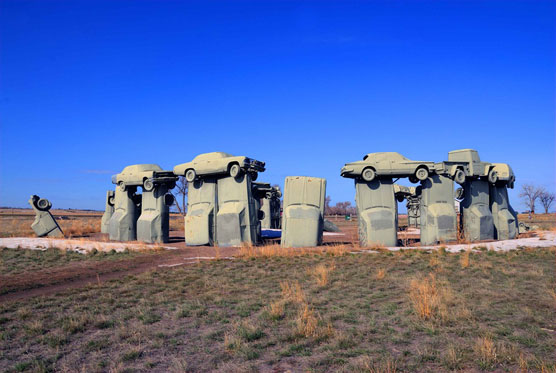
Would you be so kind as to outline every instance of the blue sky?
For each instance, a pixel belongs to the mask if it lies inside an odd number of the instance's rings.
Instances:
[[[55,207],[103,209],[106,189],[111,188],[110,175],[133,163],[159,163],[165,170],[208,151],[222,151],[266,161],[268,170],[258,179],[282,185],[286,175],[325,176],[333,202],[354,199],[353,181],[339,177],[342,164],[360,159],[368,152],[397,151],[412,159],[439,161],[446,159],[448,150],[476,148],[484,161],[511,163],[517,177],[516,190],[526,181],[555,189],[555,5],[553,1],[318,1],[225,1],[0,1],[0,206],[26,207],[31,193],[49,198]],[[523,211],[515,189],[510,193],[514,206]]]

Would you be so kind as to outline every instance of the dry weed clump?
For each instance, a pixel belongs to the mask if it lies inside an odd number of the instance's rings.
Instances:
[[[329,281],[329,276],[331,272],[335,269],[335,265],[336,264],[332,263],[328,266],[324,264],[319,264],[309,271],[309,272],[315,279],[318,285],[321,287],[328,285]]]
[[[285,302],[291,302],[300,304],[302,303],[306,303],[306,298],[305,294],[302,289],[300,283],[296,281],[292,283],[285,281],[279,283],[280,284],[282,297]]]
[[[410,287],[409,297],[414,310],[418,317],[424,320],[433,320],[446,321],[449,317],[448,309],[454,302],[452,291],[447,284],[440,285],[433,273],[423,278],[415,278],[410,281]]]
[[[357,367],[360,371],[364,372],[373,373],[395,373],[398,371],[396,365],[396,361],[389,359],[384,362],[376,362],[372,360],[369,356],[365,356],[361,358],[359,363]]]
[[[318,336],[317,330],[318,324],[318,319],[316,318],[314,310],[309,306],[306,302],[301,309],[296,320],[297,333],[306,337],[314,337]]]
[[[479,360],[480,364],[483,369],[487,368],[491,366],[496,362],[497,358],[497,353],[495,345],[493,341],[488,337],[481,337],[476,340],[474,347],[474,351],[476,355]]]
[[[386,270],[383,268],[379,268],[374,276],[376,280],[381,280],[385,278],[386,274]]]
[[[283,300],[277,300],[279,301],[272,302],[267,308],[268,312],[270,316],[273,320],[278,320],[283,318],[285,314],[285,305]]]
[[[281,299],[270,304],[267,309],[271,317],[275,319],[281,319],[285,314],[285,306],[289,304],[297,309],[297,315],[295,321],[295,335],[310,338],[315,338],[319,339],[331,337],[334,332],[331,324],[323,325],[320,315],[313,309],[307,300],[307,298],[298,281],[292,282],[285,281],[280,283],[281,291]]]
[[[462,269],[468,268],[470,264],[470,250],[466,250],[463,254],[460,259],[460,264]]]

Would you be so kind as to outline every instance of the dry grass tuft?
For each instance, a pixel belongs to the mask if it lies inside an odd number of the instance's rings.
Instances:
[[[313,269],[309,271],[310,273],[315,279],[318,285],[322,287],[328,285],[329,281],[329,274],[335,269],[335,265],[336,264],[332,263],[328,266],[324,264],[320,264],[316,265]]]
[[[280,283],[282,297],[285,302],[289,302],[301,304],[302,303],[306,303],[306,298],[305,294],[302,289],[300,283],[296,281],[292,283],[285,281]]]
[[[448,311],[455,301],[451,289],[447,284],[440,285],[433,273],[428,276],[421,278],[415,278],[410,281],[410,287],[409,297],[414,310],[418,317],[424,320],[433,320],[446,321],[450,315]],[[465,315],[461,314],[462,317],[468,314],[466,312]]]
[[[285,305],[283,300],[277,300],[279,301],[272,302],[267,308],[269,314],[272,319],[277,320],[282,319],[285,315]]]
[[[374,276],[376,280],[381,280],[385,278],[386,274],[386,270],[383,268],[379,268]]]
[[[497,356],[496,348],[494,342],[488,337],[481,337],[476,340],[474,347],[474,351],[481,364],[482,367],[485,368],[489,367],[496,362]]]
[[[366,356],[361,359],[358,367],[362,372],[375,373],[396,373],[397,369],[395,361],[389,359],[384,362],[373,362],[369,356]]]
[[[462,269],[468,268],[470,264],[470,250],[466,250],[463,254],[460,259],[460,264]]]
[[[317,337],[319,333],[318,332],[318,320],[313,309],[306,303],[301,309],[296,320],[296,330],[299,335],[302,335],[308,338],[311,337]]]

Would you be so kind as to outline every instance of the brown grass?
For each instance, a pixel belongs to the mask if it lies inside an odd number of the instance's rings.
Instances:
[[[430,273],[427,277],[415,278],[410,281],[409,292],[409,297],[413,307],[414,311],[421,320],[438,320],[442,321],[448,319],[448,312],[449,304],[453,302],[453,296],[450,288],[445,284],[441,286],[438,282],[434,274]]]
[[[497,353],[495,345],[493,341],[488,337],[481,337],[476,340],[474,347],[474,351],[477,357],[480,361],[483,366],[487,367],[495,363],[497,359]]]
[[[466,250],[463,254],[460,259],[460,264],[462,269],[468,268],[470,264],[470,250]]]
[[[292,282],[284,281],[280,282],[281,292],[283,300],[287,302],[300,303],[306,303],[306,298],[305,294],[302,289],[299,281]]]
[[[333,262],[328,266],[324,264],[319,264],[309,271],[309,272],[314,278],[315,279],[318,286],[323,287],[329,284],[329,276],[331,272],[335,269],[335,265]]]
[[[353,247],[342,245],[335,245],[304,248],[286,248],[282,247],[278,244],[272,244],[259,246],[247,245],[249,244],[240,246],[238,257],[247,258],[276,257],[294,257],[315,254],[326,254],[334,256],[341,256],[353,250]]]
[[[65,221],[65,220],[58,222],[65,236],[69,238],[74,237],[78,237],[86,235],[92,233],[100,232],[100,225],[101,221],[97,218],[98,219],[78,219]]]
[[[377,280],[381,280],[385,278],[386,274],[386,270],[383,268],[379,268],[376,273],[375,275],[375,279]]]
[[[374,362],[366,355],[361,361],[359,368],[362,372],[375,373],[396,373],[397,369],[395,361],[389,359],[385,362]]]

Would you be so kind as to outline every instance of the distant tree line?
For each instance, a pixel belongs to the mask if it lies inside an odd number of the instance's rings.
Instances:
[[[338,202],[333,206],[330,205],[331,200],[331,196],[326,196],[325,201],[325,215],[357,215],[357,208],[352,205],[350,201]]]

